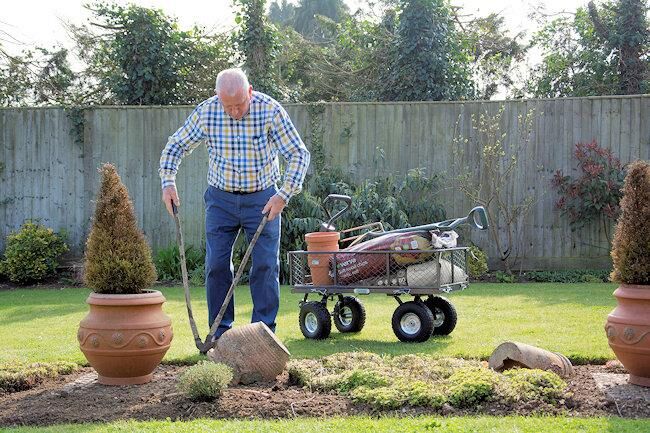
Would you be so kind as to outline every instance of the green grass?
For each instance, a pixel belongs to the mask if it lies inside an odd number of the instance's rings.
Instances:
[[[25,427],[2,430],[1,431],[20,433],[47,432],[59,432],[64,431],[68,433],[95,432],[170,432],[197,433],[205,431],[231,433],[281,433],[290,432],[313,433],[337,433],[351,431],[358,433],[397,433],[434,432],[457,433],[474,432],[553,433],[560,432],[593,433],[600,432],[637,433],[650,431],[650,420],[633,420],[614,418],[589,418],[537,417],[465,417],[443,418],[422,417],[414,418],[395,418],[391,417],[375,419],[364,417],[349,417],[349,418],[276,420],[261,421],[213,420],[195,420],[186,422],[156,421],[140,422],[136,421],[116,422],[104,424],[61,425],[43,428],[31,428]]]
[[[466,291],[451,294],[450,298],[458,310],[459,320],[457,328],[450,336],[434,338],[422,344],[406,344],[398,341],[391,330],[391,317],[397,305],[393,299],[383,295],[361,296],[367,311],[366,327],[359,334],[339,334],[334,327],[331,338],[321,341],[303,339],[298,326],[298,303],[302,296],[290,293],[290,287],[282,287],[277,333],[295,358],[318,357],[338,352],[360,350],[397,355],[417,352],[443,356],[487,358],[498,344],[507,340],[516,340],[565,354],[575,362],[602,362],[615,357],[608,346],[603,327],[607,316],[616,303],[612,295],[615,285],[602,283],[562,284],[548,283],[526,284],[472,284]],[[89,293],[88,289],[66,288],[62,289],[19,289],[0,292],[0,339],[3,349],[0,353],[0,364],[15,361],[29,362],[62,360],[85,362],[76,342],[77,326],[88,310],[85,299]],[[167,300],[164,309],[172,317],[174,333],[173,344],[166,356],[166,362],[192,362],[198,358],[187,319],[182,287],[162,288]],[[239,287],[236,292],[236,324],[249,323],[252,308],[248,287]],[[207,329],[207,311],[204,288],[192,288],[192,297],[195,316],[203,337]]]

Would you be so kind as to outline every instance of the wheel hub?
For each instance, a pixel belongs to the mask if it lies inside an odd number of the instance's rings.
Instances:
[[[313,312],[308,312],[305,316],[305,327],[309,333],[314,333],[317,331],[318,327],[318,320],[316,316]]]
[[[353,315],[352,310],[349,306],[344,306],[339,310],[339,314],[338,315],[340,323],[345,326],[350,326],[352,322]]]
[[[420,330],[422,325],[420,319],[418,315],[414,313],[408,313],[401,317],[400,326],[403,331],[407,334],[412,335],[417,334]]]
[[[435,307],[432,312],[434,316],[434,319],[433,326],[437,328],[438,327],[442,326],[445,320],[445,315],[443,311],[439,308]]]

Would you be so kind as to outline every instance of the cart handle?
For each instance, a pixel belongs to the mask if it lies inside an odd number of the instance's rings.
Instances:
[[[349,210],[352,204],[352,199],[350,196],[337,194],[329,194],[325,199],[322,204],[324,210],[327,216],[328,220],[327,222],[322,224],[320,228],[320,232],[336,231],[336,228],[331,224]],[[332,216],[326,205],[330,201],[341,201],[345,203],[345,207]]]
[[[470,211],[466,217],[446,220],[444,221],[421,226],[409,227],[382,232],[368,232],[367,234],[368,238],[373,239],[387,234],[434,230],[448,231],[454,229],[460,225],[467,223],[473,228],[480,230],[487,230],[489,226],[487,215],[483,206],[477,206]]]
[[[481,206],[474,207],[468,214],[467,217],[447,220],[445,221],[432,224],[433,228],[444,230],[451,230],[462,224],[468,223],[473,228],[480,230],[486,230],[488,227],[487,215],[485,209]]]

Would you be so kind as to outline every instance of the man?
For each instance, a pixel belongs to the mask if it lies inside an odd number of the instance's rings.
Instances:
[[[209,155],[208,186],[204,196],[206,215],[206,286],[208,306],[209,326],[214,322],[233,278],[232,247],[241,226],[250,242],[264,214],[269,212],[268,221],[252,252],[252,265],[250,273],[250,286],[253,303],[252,322],[262,321],[274,332],[279,304],[279,270],[280,214],[292,196],[300,192],[310,159],[310,155],[286,112],[279,103],[267,95],[254,91],[243,71],[237,68],[222,71],[217,76],[214,96],[199,104],[181,127],[171,136],[162,152],[159,172],[163,187],[162,199],[169,213],[173,215],[172,204],[180,205],[175,183],[175,177],[181,160],[205,139]],[[234,302],[231,300],[215,335],[215,339],[231,327],[234,320]],[[288,160],[282,186],[278,189],[275,182],[280,179],[278,153]]]

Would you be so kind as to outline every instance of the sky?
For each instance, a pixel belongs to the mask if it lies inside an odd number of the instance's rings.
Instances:
[[[55,45],[70,47],[71,43],[61,21],[69,21],[75,24],[85,23],[89,15],[82,5],[88,1],[76,0],[0,0],[0,40],[7,51],[15,55],[23,49],[34,45],[50,48]],[[134,3],[142,6],[160,8],[167,14],[177,18],[181,28],[188,28],[195,24],[202,26],[209,30],[222,31],[234,27],[234,16],[230,0],[132,0],[128,2],[119,0],[121,4]],[[463,7],[465,12],[486,15],[491,12],[501,12],[506,19],[507,25],[511,32],[527,31],[529,33],[538,26],[527,17],[534,5],[542,4],[548,13],[556,13],[562,11],[574,11],[577,7],[586,5],[588,0],[541,0],[537,1],[523,0],[451,0],[452,5]],[[351,10],[355,11],[365,0],[346,0]]]

